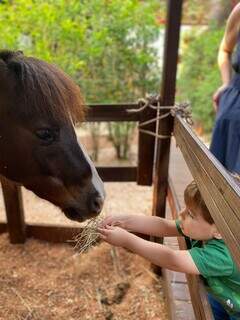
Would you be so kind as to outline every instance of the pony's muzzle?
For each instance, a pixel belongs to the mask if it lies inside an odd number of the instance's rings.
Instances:
[[[96,194],[90,198],[89,205],[90,212],[94,215],[98,215],[101,211],[103,207],[104,199],[98,194]]]

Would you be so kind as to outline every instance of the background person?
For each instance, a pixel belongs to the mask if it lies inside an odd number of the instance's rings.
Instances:
[[[218,59],[218,63],[221,74],[222,84],[217,90],[213,96],[214,107],[217,112],[215,126],[213,132],[210,150],[214,155],[223,165],[227,169],[231,172],[235,172],[240,173],[240,4],[238,4],[233,9],[228,19],[224,36],[219,49]],[[234,49],[236,49],[234,56],[233,63],[231,63],[231,59]],[[232,68],[234,70],[234,74],[232,78]]]

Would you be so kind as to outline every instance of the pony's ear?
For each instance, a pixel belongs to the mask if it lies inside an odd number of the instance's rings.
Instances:
[[[23,55],[23,51],[17,51],[5,50],[1,50],[0,53],[0,59],[1,59],[6,63],[7,63],[13,58]]]
[[[23,56],[23,52],[21,51],[17,51],[3,50],[1,51],[0,52],[0,59],[2,59],[2,62],[5,63],[5,64],[8,69],[8,70],[12,71],[17,79],[21,79],[22,78],[23,68],[21,63],[18,58],[19,57]]]
[[[11,61],[8,65],[8,69],[14,72],[15,75],[17,79],[22,79],[23,71],[23,67],[21,62],[19,61]]]

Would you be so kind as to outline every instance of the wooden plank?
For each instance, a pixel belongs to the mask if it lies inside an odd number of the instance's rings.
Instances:
[[[104,122],[115,121],[117,122],[122,121],[139,121],[139,113],[130,113],[126,110],[137,109],[140,107],[138,105],[133,103],[128,103],[130,104],[91,104],[87,109],[87,111],[85,121],[92,122],[97,122],[106,121]]]
[[[189,289],[190,291],[191,299],[196,319],[203,320],[209,320],[213,319],[212,311],[207,299],[206,291],[203,285],[198,276],[190,275],[186,275]],[[168,195],[168,199],[172,214],[174,220],[178,218],[178,214],[181,210],[180,204],[177,197],[172,181],[169,179]],[[186,250],[187,248],[186,243],[183,237],[178,237],[179,248],[182,250]]]
[[[0,234],[7,232],[7,223],[5,222],[0,222]]]
[[[182,0],[170,0],[168,3],[168,8],[167,27],[165,35],[165,42],[163,71],[161,93],[161,106],[173,105],[175,100],[175,94],[176,78],[178,54],[179,39],[181,19]],[[154,176],[153,207],[153,215],[157,215],[163,217],[165,216],[166,204],[166,199],[168,183],[169,156],[170,152],[170,138],[168,139],[158,139],[156,147]],[[170,116],[160,121],[158,134],[162,135],[170,136],[173,130],[173,118]],[[162,110],[159,115],[165,114],[168,110]]]
[[[72,241],[76,235],[79,235],[82,231],[84,227],[81,225],[78,227],[74,227],[59,225],[37,224],[26,224],[25,227],[26,235],[28,238],[32,238],[45,241],[56,243],[62,243],[66,242],[74,245],[75,243],[76,242]],[[1,222],[0,225],[0,234],[6,232],[7,232],[7,223],[5,222]],[[136,235],[146,240],[149,240],[149,236],[147,235],[136,233]]]
[[[153,173],[154,147],[155,149],[155,137],[139,131],[138,146],[138,156],[137,179],[137,183],[140,185],[152,185]],[[140,118],[139,125],[144,122],[153,119],[157,117],[157,111],[153,109],[147,108],[140,114]],[[154,133],[156,132],[156,121],[147,125],[142,128],[149,131]]]
[[[24,213],[23,206],[21,188],[13,183],[6,179],[1,177],[1,181],[4,201],[5,205],[7,219],[8,225],[8,229],[11,243],[24,243],[26,238],[25,229]]]
[[[56,243],[61,243],[66,242],[70,244],[74,244],[74,243],[70,241],[73,240],[74,236],[79,235],[77,234],[81,233],[83,227],[73,227],[58,225],[36,224],[26,224],[25,227],[25,234],[26,234],[28,238],[32,238],[45,241]],[[8,232],[7,231],[7,223],[5,222],[1,222],[0,225],[0,233]]]
[[[240,268],[240,236],[239,232],[240,220],[240,214],[239,210],[240,204],[240,190],[238,185],[230,177],[226,171],[197,137],[185,123],[182,119],[178,118],[177,117],[175,127],[175,136],[178,144],[191,171],[194,178],[198,184],[200,191],[213,218],[219,230],[230,250],[236,262]]]
[[[181,20],[182,0],[168,0],[168,8],[167,27],[165,35],[165,42],[163,71],[161,93],[161,105],[164,106],[174,105],[175,99],[176,75],[177,70],[178,52]],[[166,209],[166,200],[168,184],[168,176],[170,152],[170,144],[171,138],[165,139],[158,139],[155,150],[155,162],[153,179],[154,183],[153,196],[153,206],[152,213],[157,216],[164,217]],[[173,130],[173,119],[170,115],[159,122],[158,131],[160,135],[170,136]],[[155,272],[159,274],[161,273],[161,268],[155,267]],[[161,110],[159,114],[160,115],[166,114],[167,110]],[[156,238],[154,240],[162,243],[164,239]]]
[[[70,241],[73,240],[76,235],[80,234],[83,228],[84,227],[72,227],[56,225],[50,225],[38,224],[40,225],[32,224],[28,224],[26,227],[26,232],[28,237],[32,237],[33,238],[50,242],[57,243],[67,242],[74,245],[74,244],[75,243]]]
[[[171,271],[170,271],[166,269],[162,269],[162,276],[164,281],[163,282],[163,287],[166,299],[166,303],[169,319],[172,320],[178,319],[176,315],[176,309],[173,298],[173,292],[171,286]]]
[[[178,214],[181,210],[180,202],[179,202],[175,189],[173,185],[173,183],[170,177],[169,176],[168,183],[168,192],[167,197],[168,201],[171,211],[173,219],[177,219],[178,215]]]
[[[190,292],[193,307],[195,315],[197,320],[214,320],[212,313],[211,308],[208,301],[205,288],[204,288],[203,284],[198,276],[190,275],[186,275]]]
[[[173,298],[174,300],[183,301],[189,301],[190,299],[190,295],[188,290],[188,286],[187,283],[181,283],[173,282],[172,284],[174,295],[173,293]]]
[[[135,182],[137,178],[137,167],[131,166],[133,167],[128,167],[125,166],[121,167],[98,167],[96,168],[100,176],[103,180],[105,182]]]

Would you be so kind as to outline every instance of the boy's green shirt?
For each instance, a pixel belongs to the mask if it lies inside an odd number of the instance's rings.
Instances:
[[[229,314],[237,319],[240,319],[240,272],[223,240],[212,239],[205,242],[193,240],[185,236],[182,231],[180,225],[180,221],[176,219],[176,226],[180,234],[184,236],[189,246],[188,250],[205,283],[207,291],[216,299],[220,302]]]

